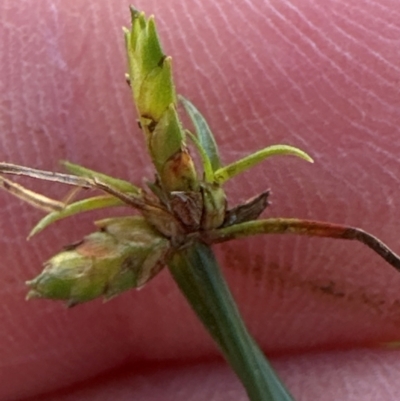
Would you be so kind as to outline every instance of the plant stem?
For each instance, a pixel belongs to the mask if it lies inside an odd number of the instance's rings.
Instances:
[[[282,383],[246,328],[230,291],[223,277],[213,252],[210,247],[202,243],[196,243],[192,246],[176,252],[169,262],[169,269],[180,289],[201,321],[219,346],[225,357],[242,382],[251,401],[293,401],[292,397]]]

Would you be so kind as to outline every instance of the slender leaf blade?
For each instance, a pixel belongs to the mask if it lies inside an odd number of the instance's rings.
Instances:
[[[140,188],[134,185],[127,181],[109,176],[103,173],[98,172],[71,162],[67,161],[61,161],[61,163],[69,172],[78,176],[89,178],[95,178],[108,185],[122,192],[128,192],[134,195],[141,195],[142,191]]]
[[[103,195],[89,198],[78,201],[65,206],[61,211],[55,211],[48,214],[37,223],[28,235],[28,239],[37,234],[43,230],[48,226],[53,223],[59,220],[84,212],[109,207],[122,206],[126,204],[123,201],[115,197],[108,195]]]
[[[215,181],[221,184],[232,178],[240,173],[250,169],[267,158],[272,156],[281,155],[290,155],[298,157],[309,162],[313,163],[313,159],[305,152],[297,148],[292,146],[279,144],[270,146],[253,153],[235,162],[215,171]]]
[[[184,107],[190,118],[195,128],[196,133],[200,143],[204,150],[210,160],[213,171],[215,171],[221,168],[221,163],[217,144],[213,134],[206,120],[195,106],[187,99],[180,95],[179,94],[179,99]]]

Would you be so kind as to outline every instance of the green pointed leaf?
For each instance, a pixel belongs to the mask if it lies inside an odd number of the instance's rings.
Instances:
[[[121,200],[112,196],[107,195],[103,196],[98,196],[85,199],[66,205],[63,210],[49,213],[37,223],[28,235],[28,239],[37,234],[43,230],[48,226],[53,223],[57,221],[80,213],[94,210],[108,207],[121,206],[126,204]]]
[[[253,167],[257,164],[263,161],[267,158],[272,156],[281,155],[289,155],[296,156],[300,158],[309,162],[313,163],[313,159],[307,154],[301,150],[297,148],[291,146],[285,145],[275,145],[268,147],[254,153],[229,165],[219,169],[215,173],[215,181],[221,184],[225,182],[238,174],[243,172]]]
[[[107,175],[87,168],[67,161],[61,161],[61,164],[70,172],[78,176],[89,178],[95,178],[108,185],[122,192],[128,192],[134,195],[141,195],[142,190],[129,182],[124,180],[115,178]]]
[[[179,94],[179,99],[184,107],[190,118],[195,128],[196,133],[199,141],[206,154],[207,154],[211,164],[213,171],[215,171],[221,168],[221,164],[217,144],[213,134],[212,133],[206,120],[195,106],[187,99],[180,95]]]

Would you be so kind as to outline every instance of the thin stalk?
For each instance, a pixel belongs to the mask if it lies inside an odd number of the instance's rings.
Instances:
[[[196,243],[192,246],[176,252],[168,263],[170,272],[193,309],[211,335],[218,344],[226,359],[241,380],[251,401],[293,401],[292,397],[282,383],[248,331],[241,317],[231,293],[223,277],[213,252],[210,247],[202,243]]]

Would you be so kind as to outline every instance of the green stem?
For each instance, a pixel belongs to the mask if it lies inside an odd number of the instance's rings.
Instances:
[[[169,262],[169,269],[177,284],[195,312],[219,346],[225,357],[241,380],[251,401],[294,401],[284,386],[246,328],[229,289],[223,277],[213,252],[209,246],[201,243],[197,243],[192,246],[175,253]]]

